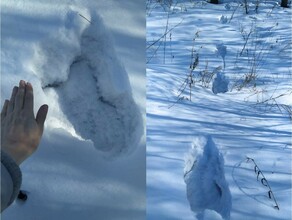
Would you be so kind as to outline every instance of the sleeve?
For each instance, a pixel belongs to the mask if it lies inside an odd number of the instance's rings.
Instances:
[[[7,208],[14,201],[17,196],[19,192],[22,180],[22,175],[19,167],[10,156],[6,153],[2,151],[1,152],[1,212]]]

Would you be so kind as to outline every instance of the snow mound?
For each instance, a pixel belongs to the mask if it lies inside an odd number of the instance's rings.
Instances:
[[[228,22],[228,17],[227,16],[221,15],[219,19],[220,23],[225,24]]]
[[[215,215],[209,210],[213,210],[221,215],[223,219],[230,219],[230,213],[232,204],[230,191],[225,178],[224,169],[224,160],[222,154],[221,154],[210,136],[206,138],[202,138],[197,141],[194,141],[190,152],[186,155],[184,173],[184,179],[186,184],[187,196],[192,211],[196,213],[198,219],[211,219],[206,216]]]
[[[212,92],[215,94],[222,93],[226,93],[228,90],[229,81],[227,77],[221,72],[217,72],[215,77],[213,81],[212,88]]]
[[[216,55],[221,57],[223,62],[224,70],[226,66],[225,62],[225,58],[227,53],[227,45],[226,47],[223,43],[220,43],[216,44],[216,49],[215,51]]]
[[[97,150],[101,150],[106,156],[113,156],[131,152],[138,146],[143,130],[141,114],[136,104],[133,99],[131,88],[126,70],[117,57],[113,45],[113,41],[101,18],[97,14],[86,11],[80,13],[72,8],[66,15],[63,26],[59,30],[41,41],[35,48],[35,55],[31,67],[32,72],[40,79],[43,90],[49,96],[54,93],[57,96],[58,104],[67,119],[72,125],[77,135],[84,139],[92,141]]]

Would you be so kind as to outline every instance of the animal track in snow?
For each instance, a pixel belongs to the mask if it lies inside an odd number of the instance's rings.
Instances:
[[[64,26],[60,28],[57,32],[42,41],[35,49],[35,65],[33,68],[34,72],[39,78],[44,89],[54,90],[58,97],[58,104],[63,113],[73,126],[76,133],[86,140],[91,140],[96,148],[107,155],[112,156],[128,153],[134,150],[138,144],[143,132],[141,114],[133,98],[127,72],[117,57],[110,34],[105,27],[101,18],[94,13],[85,13],[81,16],[77,11],[69,10],[64,20]],[[87,17],[87,22],[83,17]]]

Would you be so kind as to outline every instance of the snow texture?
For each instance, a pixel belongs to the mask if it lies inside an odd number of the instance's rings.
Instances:
[[[66,15],[64,22],[64,26],[59,29],[57,35],[55,33],[42,40],[35,48],[35,53],[31,68],[33,72],[39,79],[44,90],[54,90],[59,98],[59,105],[62,111],[68,120],[73,126],[77,134],[86,140],[91,140],[96,148],[111,156],[132,152],[138,144],[143,133],[141,116],[138,108],[133,99],[128,77],[124,67],[120,62],[116,55],[109,32],[105,27],[101,18],[95,13],[90,13],[86,11],[82,14],[71,9]],[[78,90],[78,92],[72,95],[73,90]]]
[[[218,213],[225,219],[230,219],[230,212],[232,204],[231,199],[231,194],[225,177],[224,164],[224,160],[222,155],[210,136],[207,137],[198,141],[194,141],[191,149],[188,155],[186,156],[184,172],[184,179],[186,184],[188,201],[193,212],[197,213],[198,220],[209,219],[204,217],[204,213],[207,209],[216,211]]]
[[[215,77],[213,81],[212,88],[212,92],[215,94],[222,93],[226,93],[228,90],[229,81],[227,77],[221,72],[217,72]]]

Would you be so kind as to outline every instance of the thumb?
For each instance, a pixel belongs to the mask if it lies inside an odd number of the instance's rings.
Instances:
[[[36,116],[36,121],[41,131],[41,135],[43,132],[44,126],[44,122],[45,122],[48,110],[48,105],[42,105],[39,109]]]

